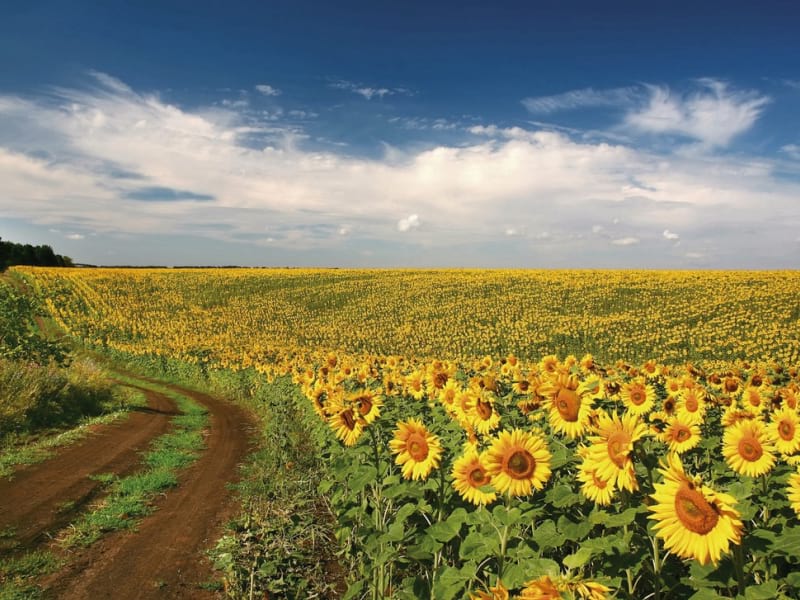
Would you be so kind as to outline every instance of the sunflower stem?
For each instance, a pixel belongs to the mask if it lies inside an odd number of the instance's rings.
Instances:
[[[659,550],[658,539],[654,536],[650,536],[653,554],[654,591],[654,600],[660,600],[661,596],[661,591],[660,584],[661,586],[660,573],[662,565]]]
[[[768,486],[768,475],[764,474],[761,478],[763,498],[765,501],[769,491]],[[766,525],[770,518],[769,503],[765,502],[764,504],[763,513],[764,524]]]
[[[743,552],[741,544],[736,544],[733,548],[733,561],[734,569],[736,573],[738,589],[738,594],[744,594],[745,587],[744,558]]]

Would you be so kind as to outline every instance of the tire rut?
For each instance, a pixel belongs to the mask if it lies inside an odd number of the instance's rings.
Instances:
[[[212,578],[211,566],[204,553],[219,535],[224,524],[236,514],[237,504],[227,485],[239,479],[237,467],[243,460],[251,447],[251,435],[255,428],[254,418],[241,407],[179,386],[166,386],[190,397],[209,410],[210,422],[206,449],[196,462],[179,476],[179,485],[157,501],[155,512],[144,519],[135,532],[117,532],[109,535],[71,557],[70,566],[44,581],[47,597],[68,599],[111,598],[117,600],[157,598],[214,598],[215,594],[201,586]]]
[[[55,456],[41,463],[22,468],[14,473],[11,478],[0,480],[0,531],[13,532],[3,540],[5,548],[0,548],[0,557],[33,549],[48,540],[56,532],[71,522],[84,506],[104,494],[103,485],[89,477],[112,472],[120,476],[129,474],[140,467],[140,455],[154,438],[169,430],[171,417],[177,414],[174,402],[165,395],[146,390],[147,408],[133,411],[125,421],[100,427],[86,438],[65,448],[59,449]]]

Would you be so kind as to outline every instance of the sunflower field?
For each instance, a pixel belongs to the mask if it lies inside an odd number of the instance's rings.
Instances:
[[[301,389],[309,429],[330,469],[319,487],[335,514],[349,598],[577,598],[794,598],[800,596],[800,423],[798,414],[800,287],[799,273],[550,271],[80,270],[19,269],[62,329],[92,349],[182,360],[209,369],[255,370],[267,378],[288,377]]]

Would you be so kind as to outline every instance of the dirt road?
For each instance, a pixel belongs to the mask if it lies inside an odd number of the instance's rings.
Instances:
[[[228,484],[238,479],[238,467],[248,452],[255,427],[254,419],[242,408],[201,393],[171,386],[209,409],[210,424],[206,439],[207,447],[197,461],[179,475],[179,485],[162,496],[155,504],[157,510],[142,521],[137,530],[110,533],[88,548],[70,552],[63,570],[40,581],[48,598],[80,599],[214,598],[216,593],[207,589],[214,576],[205,552],[223,532],[223,525],[235,515],[238,508]],[[158,432],[143,433],[141,418],[162,419],[160,432],[166,430],[168,415],[175,407],[166,397],[155,393],[153,399],[162,403],[151,412],[121,424],[117,429],[96,435],[28,472],[20,472],[16,479],[0,488],[1,522],[16,528],[20,542],[30,547],[41,541],[43,533],[64,522],[57,509],[70,497],[79,498],[86,494],[88,474],[115,471],[112,467],[133,470],[139,459],[137,455]],[[111,454],[128,457],[113,464],[100,458]],[[16,502],[6,502],[5,490],[15,493]],[[64,483],[50,485],[46,482],[64,479]],[[29,529],[28,520],[37,521],[38,525]],[[23,509],[16,504],[37,506]]]
[[[26,467],[16,472],[11,479],[0,479],[0,531],[14,533],[5,535],[0,552],[1,556],[32,549],[46,542],[73,519],[86,504],[96,499],[104,487],[90,476],[111,473],[124,476],[139,468],[140,454],[154,438],[169,430],[169,419],[177,413],[174,402],[165,395],[145,390],[148,407],[132,412],[125,421],[100,427],[85,439],[75,444],[59,450],[56,456],[44,462]]]

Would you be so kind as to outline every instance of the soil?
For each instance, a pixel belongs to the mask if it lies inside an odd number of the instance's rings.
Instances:
[[[104,485],[89,477],[111,473],[124,476],[139,468],[141,459],[140,453],[146,450],[151,440],[167,431],[170,426],[169,419],[177,413],[174,402],[162,394],[146,391],[147,407],[132,411],[128,418],[117,423],[95,427],[85,440],[58,450],[56,456],[42,463],[20,468],[8,479],[0,479],[0,531],[7,532],[0,543],[0,558],[33,549],[49,541],[60,529],[69,524],[85,505],[103,495]]]
[[[154,513],[143,519],[135,531],[122,531],[108,534],[88,548],[71,551],[66,566],[60,571],[41,580],[47,598],[79,599],[216,598],[221,592],[213,590],[214,574],[205,553],[223,533],[224,525],[236,515],[239,509],[229,485],[238,480],[238,466],[248,453],[256,424],[249,412],[233,404],[177,386],[169,386],[189,396],[209,410],[210,426],[206,433],[206,448],[196,462],[179,474],[179,485],[156,500]],[[62,454],[38,467],[38,488],[27,487],[25,473],[21,472],[7,488],[12,489],[23,505],[29,498],[51,497],[50,512],[37,509],[38,521],[53,520],[52,511],[67,500],[63,485],[52,491],[46,481],[69,477],[76,486],[81,475],[71,476],[71,471],[82,469],[82,479],[86,481],[88,473],[113,471],[106,461],[94,471],[86,467],[99,461],[110,449],[93,445],[106,434],[100,434],[81,444],[81,455],[63,464]],[[117,431],[107,436],[120,453],[130,453],[138,464],[137,452],[147,446],[147,441],[130,442]],[[4,508],[2,522],[10,521],[19,533],[27,529],[27,516],[9,518],[16,503],[6,502],[5,488],[0,488],[0,502]],[[166,413],[144,413],[152,418]],[[63,455],[79,450],[75,447],[64,451]],[[123,423],[127,430],[141,428]],[[145,435],[138,435],[149,440],[157,434]],[[175,409],[170,401],[166,414]],[[50,530],[50,525],[38,529]]]

